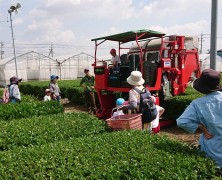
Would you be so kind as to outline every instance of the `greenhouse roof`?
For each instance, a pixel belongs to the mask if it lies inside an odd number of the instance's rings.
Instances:
[[[31,51],[23,54],[21,54],[16,56],[16,60],[17,59],[24,56],[28,54],[35,54],[43,56],[43,57],[52,59],[53,61],[57,61],[53,59],[52,58],[40,53],[33,51]],[[4,59],[5,60],[0,61],[0,65],[3,65],[8,63],[12,61],[13,60],[14,62],[14,55],[13,57],[9,57]]]
[[[160,37],[165,35],[165,34],[160,32],[146,29],[143,29],[141,30],[130,31],[126,32],[117,34],[103,37],[92,39],[91,41],[101,40],[105,40],[116,41],[124,43],[132,41],[135,41],[136,39],[136,35],[139,36],[144,35],[139,39],[144,39],[154,37]]]

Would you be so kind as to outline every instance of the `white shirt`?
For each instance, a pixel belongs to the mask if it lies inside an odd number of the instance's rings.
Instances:
[[[139,108],[138,104],[140,103],[140,94],[133,89],[132,88],[129,92],[129,104],[134,105],[134,108]],[[145,87],[142,85],[140,86],[133,86],[142,91]]]
[[[161,111],[165,108],[163,108],[158,105],[156,105],[157,110],[157,114],[156,119],[154,119],[151,123],[152,128],[154,128],[158,127],[159,123],[159,119],[160,111]]]
[[[21,96],[19,88],[17,84],[14,84],[10,85],[10,91],[9,89],[10,97],[12,97],[16,99],[21,100]]]
[[[117,110],[119,111],[114,112],[112,116],[112,117],[121,116],[119,115],[124,115],[123,111],[121,110]]]
[[[121,63],[120,57],[117,55],[116,56],[112,56],[111,63],[114,64],[114,62]]]
[[[44,97],[44,101],[51,101],[51,97],[46,95]]]

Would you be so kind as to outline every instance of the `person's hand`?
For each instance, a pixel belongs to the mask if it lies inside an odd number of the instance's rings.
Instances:
[[[122,105],[124,106],[120,106],[119,105],[118,110],[125,110],[126,108],[126,106]]]
[[[203,131],[203,134],[206,139],[210,139],[213,138],[213,135],[210,133],[209,132],[207,129]]]
[[[86,86],[87,85],[83,84],[80,86],[83,87],[84,90],[86,87]]]
[[[204,125],[200,124],[199,127],[202,131],[204,136],[206,139],[210,139],[213,138],[213,133],[212,135]]]
[[[54,93],[53,95],[53,99],[55,100],[56,99],[56,95]]]

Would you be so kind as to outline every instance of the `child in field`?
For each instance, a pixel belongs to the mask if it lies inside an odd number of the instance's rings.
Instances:
[[[51,90],[50,89],[46,89],[45,92],[44,101],[51,101]]]
[[[116,101],[116,107],[119,108],[117,107],[122,106],[125,101],[123,98],[118,98]],[[123,111],[121,110],[117,110],[117,111],[113,113],[112,117],[115,117],[120,115],[124,115]]]
[[[55,100],[60,101],[61,98],[60,93],[61,95],[60,89],[57,82],[59,78],[59,77],[55,75],[51,75],[51,81],[49,85],[49,89],[51,90],[52,95],[52,99]]]
[[[152,133],[156,134],[157,133],[161,130],[160,129],[159,119],[164,112],[166,110],[164,108],[158,105],[156,105],[157,111],[157,115],[156,119],[154,119],[151,123]],[[156,104],[156,98],[153,96],[151,96],[154,103]]]

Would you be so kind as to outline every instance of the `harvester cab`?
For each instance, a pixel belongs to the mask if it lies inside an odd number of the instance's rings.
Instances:
[[[128,93],[131,88],[126,80],[132,71],[137,70],[141,72],[145,81],[144,86],[150,90],[152,94],[157,94],[157,103],[159,103],[159,97],[174,96],[185,92],[185,90],[191,80],[194,79],[200,75],[200,69],[198,53],[198,39],[194,37],[178,36],[177,35],[167,36],[163,33],[144,29],[146,30],[130,31],[109,36],[92,39],[95,43],[95,61],[93,65],[94,67],[95,81],[95,88],[97,92],[100,104],[100,108],[97,112],[97,116],[101,118],[109,118],[111,114],[111,110],[115,107],[116,93],[128,94]],[[110,67],[106,60],[97,60],[97,47],[106,41],[113,41],[117,42],[119,47],[117,52],[120,56],[121,62],[120,66],[114,71]],[[123,50],[128,51],[124,54],[120,54]],[[130,45],[129,47],[125,47],[125,45]]]

